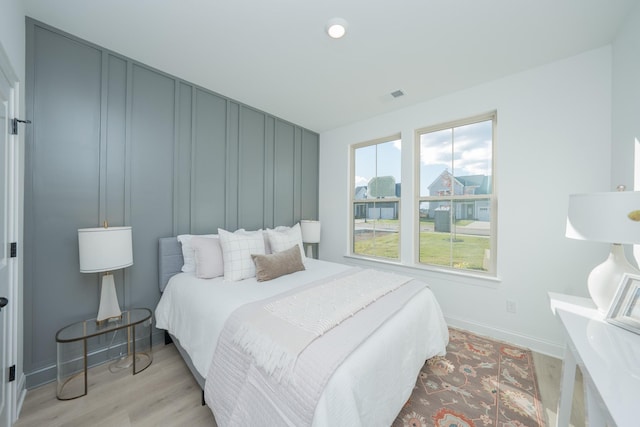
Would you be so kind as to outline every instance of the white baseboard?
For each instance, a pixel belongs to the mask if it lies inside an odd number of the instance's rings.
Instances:
[[[523,347],[528,348],[535,352],[558,358],[562,358],[564,353],[564,348],[560,345],[535,338],[511,331],[496,328],[492,326],[482,324],[458,318],[445,316],[445,320],[449,326],[465,330],[479,335],[506,342]]]

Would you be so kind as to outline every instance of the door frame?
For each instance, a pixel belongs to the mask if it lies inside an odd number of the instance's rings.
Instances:
[[[7,330],[8,338],[7,367],[0,367],[7,370],[10,366],[15,365],[15,380],[7,383],[7,393],[9,417],[9,425],[13,425],[17,418],[26,393],[26,383],[23,371],[23,362],[18,359],[19,349],[22,345],[22,341],[19,342],[19,330],[22,326],[19,315],[22,311],[22,296],[19,285],[22,279],[22,246],[20,229],[22,225],[20,216],[22,199],[20,192],[22,167],[21,162],[23,150],[20,144],[24,139],[24,127],[19,130],[18,135],[10,135],[7,153],[7,176],[8,180],[7,187],[7,238],[9,242],[16,242],[18,246],[17,256],[8,260],[8,295],[9,303],[5,308],[7,312]],[[0,42],[0,77],[10,88],[9,118],[17,118],[21,110],[20,106],[21,92],[20,82],[3,47]]]

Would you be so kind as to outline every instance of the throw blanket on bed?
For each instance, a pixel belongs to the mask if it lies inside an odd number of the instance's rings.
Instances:
[[[213,410],[218,426],[251,425],[258,421],[262,425],[310,426],[312,422],[316,405],[329,378],[346,357],[387,320],[404,307],[410,299],[425,288],[427,284],[414,280],[410,281],[385,295],[340,323],[338,327],[331,328],[319,338],[314,340],[300,353],[287,381],[278,381],[277,375],[270,375],[257,365],[254,357],[233,341],[234,337],[247,321],[255,315],[256,310],[263,310],[266,305],[326,282],[319,281],[275,297],[241,306],[228,319],[218,341],[205,385],[205,398],[208,405]],[[340,279],[358,273],[362,269],[356,268],[334,276],[328,280]]]
[[[347,275],[335,278],[264,305],[249,319],[245,321],[234,336],[234,342],[238,344],[255,359],[256,365],[264,369],[270,375],[278,371],[278,379],[286,378],[291,372],[299,355],[311,342],[381,297],[410,281],[410,277],[374,270],[361,270]]]

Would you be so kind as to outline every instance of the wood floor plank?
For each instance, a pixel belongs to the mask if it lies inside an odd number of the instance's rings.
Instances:
[[[562,367],[562,363],[560,359],[533,352],[532,354],[542,403],[549,426],[555,426],[557,415],[557,404],[560,394],[560,382]],[[570,421],[570,427],[583,427],[585,424],[584,411],[584,401],[582,377],[579,369],[576,369],[576,383],[574,387],[574,393],[572,405],[572,413]]]
[[[14,427],[84,427],[89,425],[104,427],[138,427],[179,426],[208,427],[215,426],[215,420],[209,408],[201,405],[201,390],[191,375],[173,344],[154,348],[153,363],[144,371],[134,376],[129,369],[114,374],[108,370],[108,364],[92,368],[88,375],[89,388],[87,396],[69,401],[56,400],[56,383],[51,383],[28,391],[19,419]],[[533,352],[534,362],[542,403],[549,426],[555,425],[561,373],[561,360]],[[581,378],[578,371],[571,421],[573,427],[585,426]]]
[[[191,375],[179,354],[173,345],[154,348],[153,363],[145,370],[134,376],[129,369],[115,373],[109,372],[108,363],[91,369],[88,374],[88,395],[69,401],[60,401],[56,399],[56,384],[52,383],[28,391],[20,416],[14,427],[48,426],[52,427],[109,426],[139,427],[188,425],[193,426],[215,426],[214,418],[208,407],[201,405],[201,390]]]

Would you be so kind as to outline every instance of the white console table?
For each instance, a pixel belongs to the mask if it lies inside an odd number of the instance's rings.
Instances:
[[[586,401],[586,417],[590,427],[608,426],[613,427],[636,427],[640,425],[638,413],[640,406],[640,336],[604,321],[604,315],[598,312],[590,299],[554,293],[549,293],[551,309],[559,318],[565,334],[566,346],[562,372],[560,399],[558,406],[557,427],[567,427],[569,423],[574,387],[576,365],[580,368],[583,375]]]

